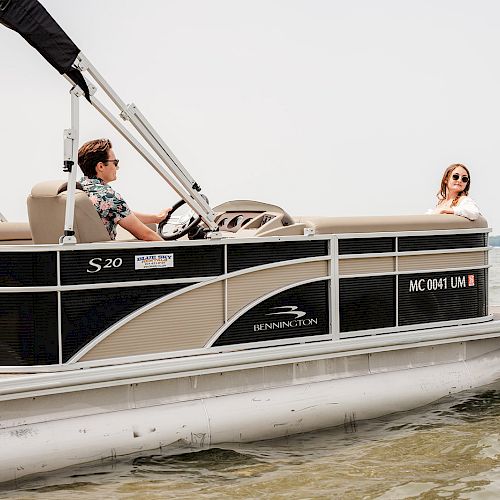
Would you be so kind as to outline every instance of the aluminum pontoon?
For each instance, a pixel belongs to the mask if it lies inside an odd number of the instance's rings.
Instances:
[[[126,105],[36,0],[0,0],[0,22],[21,33],[71,82],[72,126],[65,133],[64,166],[68,179],[37,184],[28,197],[28,223],[0,222],[0,482],[80,463],[139,452],[179,453],[227,442],[252,441],[344,424],[353,429],[356,421],[425,405],[451,393],[491,383],[500,378],[500,318],[488,305],[488,227],[484,218],[473,222],[449,215],[390,217],[293,217],[278,206],[252,201],[231,201],[211,209],[198,186],[134,104]],[[78,144],[78,99],[84,96],[128,140],[194,211],[169,223],[165,242],[141,242],[129,237],[112,242],[87,195],[77,188],[75,160]],[[130,121],[147,145],[142,145],[94,95],[99,86],[117,106],[121,118]]]

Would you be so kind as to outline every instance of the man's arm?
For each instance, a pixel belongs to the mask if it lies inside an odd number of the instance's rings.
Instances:
[[[135,212],[133,212],[138,219],[145,224],[153,223],[158,224],[162,221],[164,220],[167,215],[171,210],[171,208],[167,208],[156,214],[146,214],[134,211]]]
[[[147,227],[133,212],[119,221],[118,220],[118,224],[129,232],[138,239],[146,241],[163,241],[163,239],[155,232],[148,227]]]

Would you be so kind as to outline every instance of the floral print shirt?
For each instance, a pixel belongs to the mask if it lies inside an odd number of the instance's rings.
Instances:
[[[112,240],[116,240],[117,224],[119,221],[132,213],[122,196],[111,187],[98,178],[92,178],[84,177],[79,181],[82,187],[94,205]]]

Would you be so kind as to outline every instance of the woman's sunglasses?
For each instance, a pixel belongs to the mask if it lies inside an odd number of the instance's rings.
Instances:
[[[464,174],[461,178],[461,180],[463,183],[467,183],[469,181],[469,177],[465,175]],[[456,173],[452,175],[452,179],[454,180],[458,180],[460,179],[460,175]]]

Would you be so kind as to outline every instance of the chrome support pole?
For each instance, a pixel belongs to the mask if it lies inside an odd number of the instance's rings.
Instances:
[[[71,129],[64,129],[64,171],[68,173],[67,190],[65,214],[64,234],[60,238],[60,244],[74,244],[77,242],[74,231],[74,212],[76,184],[79,129],[79,97],[83,92],[76,86],[70,91],[71,97]]]
[[[333,340],[340,340],[340,286],[339,251],[339,237],[334,235],[330,240],[331,249],[330,250],[331,261],[332,291],[331,299],[332,315],[333,326],[332,330]]]

